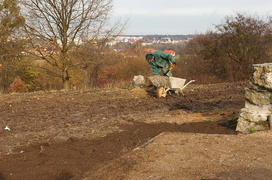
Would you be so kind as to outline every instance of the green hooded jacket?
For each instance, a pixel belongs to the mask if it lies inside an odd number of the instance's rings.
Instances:
[[[154,75],[160,75],[160,71],[162,71],[162,73],[166,73],[171,66],[171,63],[173,63],[176,61],[173,58],[173,56],[171,54],[163,52],[164,51],[156,51],[152,53],[154,56],[154,60],[150,62],[149,63],[153,72]],[[172,76],[172,73],[169,71],[167,74],[167,76]]]

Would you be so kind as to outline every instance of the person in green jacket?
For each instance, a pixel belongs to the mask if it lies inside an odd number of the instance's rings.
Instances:
[[[161,71],[163,75],[166,76],[172,77],[172,75],[171,71],[167,71],[169,70],[170,67],[171,69],[172,64],[176,65],[176,63],[172,55],[168,53],[166,53],[162,51],[156,51],[154,52],[146,55],[146,59],[149,63],[153,72],[154,75],[160,75],[160,73]]]

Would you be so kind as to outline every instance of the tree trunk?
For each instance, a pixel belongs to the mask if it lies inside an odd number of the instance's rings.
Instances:
[[[69,78],[70,79],[67,68],[63,73],[63,87],[65,91],[69,91],[71,86],[70,82]]]
[[[69,78],[68,80],[64,80],[63,85],[64,85],[64,89],[65,91],[69,91],[70,89],[70,83]]]

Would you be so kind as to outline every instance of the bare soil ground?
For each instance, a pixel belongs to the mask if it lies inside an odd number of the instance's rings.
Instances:
[[[156,98],[151,94],[147,94],[145,89],[135,88],[131,90],[123,89],[98,89],[64,92],[60,91],[52,92],[39,92],[23,94],[0,95],[0,180],[18,179],[27,180],[44,180],[93,179],[252,179],[269,179],[272,175],[272,154],[270,150],[272,137],[270,132],[262,132],[249,135],[238,134],[235,130],[235,120],[239,114],[240,109],[244,107],[244,98],[243,91],[248,82],[202,85],[191,84],[184,91],[185,97],[174,94],[169,95],[165,98]],[[7,125],[10,130],[4,130]]]

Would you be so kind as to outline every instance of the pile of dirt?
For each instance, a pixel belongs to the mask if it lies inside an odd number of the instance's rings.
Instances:
[[[131,92],[134,96],[139,97],[146,97],[147,96],[147,92],[145,88],[137,87],[136,87],[132,89]]]
[[[243,90],[247,83],[241,82],[239,83],[228,83],[205,85],[199,85],[193,84],[184,90],[185,96],[173,94],[163,98],[156,98],[151,94],[147,94],[144,88],[136,88],[131,90],[121,89],[95,89],[66,92],[62,91],[48,92],[39,92],[23,94],[0,95],[0,141],[1,145],[0,152],[0,179],[80,179],[95,172],[114,160],[118,159],[162,133],[169,132],[192,134],[215,134],[236,135],[235,129],[220,125],[234,120],[244,104]],[[135,160],[133,164],[127,164],[127,171],[138,164]],[[221,149],[213,149],[214,153],[220,153]],[[4,129],[7,125],[10,131]]]

